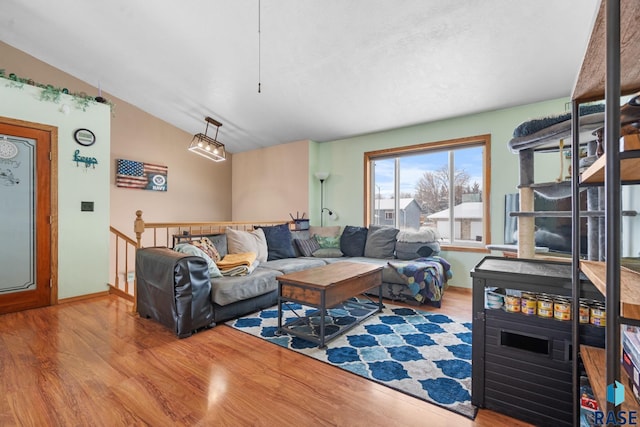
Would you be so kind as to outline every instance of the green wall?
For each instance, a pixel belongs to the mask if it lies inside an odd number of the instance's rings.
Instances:
[[[311,176],[316,170],[326,170],[331,174],[324,187],[324,205],[336,210],[339,215],[339,220],[328,225],[363,225],[364,211],[364,152],[486,134],[491,134],[491,234],[493,243],[503,243],[504,207],[504,194],[516,192],[519,178],[519,156],[510,152],[507,145],[516,127],[525,120],[565,112],[567,100],[563,98],[522,106],[461,117],[328,142],[311,142],[310,157]],[[455,252],[441,253],[451,263],[454,275],[451,285],[466,287],[471,287],[469,272],[487,253]],[[536,156],[535,177],[538,182],[552,180],[559,173],[559,158],[557,153],[542,161]],[[320,185],[314,177],[310,181],[310,212],[320,211]],[[314,225],[319,225],[319,220],[313,220]],[[319,216],[311,215],[312,219]]]
[[[41,89],[27,85],[18,88],[5,79],[0,79],[0,116],[54,126],[58,128],[58,279],[58,297],[61,299],[107,291],[109,254],[110,168],[110,124],[111,114],[109,106],[100,104],[91,105],[84,111],[75,107],[76,103],[70,95],[62,95],[58,103],[40,100]],[[74,141],[73,132],[80,128],[90,129],[96,136],[96,143],[88,147],[81,146]],[[96,158],[99,163],[94,168],[76,164],[73,160],[74,152],[79,149],[82,156]],[[80,212],[81,201],[94,201],[94,212]]]

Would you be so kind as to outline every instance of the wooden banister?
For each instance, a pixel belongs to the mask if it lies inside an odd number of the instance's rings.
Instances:
[[[110,292],[118,295],[126,299],[134,302],[134,306],[133,311],[136,312],[135,291],[135,277],[133,289],[130,289],[128,277],[130,272],[134,267],[129,267],[135,265],[135,250],[137,246],[136,241],[122,232],[110,225],[110,232],[114,237],[114,255],[111,260],[111,270],[114,275],[113,283],[109,283],[109,288]],[[120,276],[122,273],[124,277],[124,284],[120,284]],[[121,249],[124,249],[124,256],[121,256]]]

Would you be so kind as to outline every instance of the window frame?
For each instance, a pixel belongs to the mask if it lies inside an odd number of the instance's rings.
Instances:
[[[372,212],[374,200],[372,189],[373,174],[372,161],[379,159],[386,159],[401,156],[424,153],[432,151],[454,150],[468,147],[483,146],[483,186],[482,190],[483,206],[483,232],[485,237],[484,242],[485,247],[477,246],[456,245],[448,243],[441,244],[442,250],[451,251],[479,252],[486,253],[490,251],[485,246],[491,244],[491,219],[490,215],[491,187],[491,134],[473,136],[418,144],[365,152],[364,157],[364,224],[372,224]]]

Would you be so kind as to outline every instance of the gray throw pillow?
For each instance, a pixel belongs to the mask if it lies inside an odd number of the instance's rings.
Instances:
[[[308,239],[293,239],[298,249],[302,256],[307,257],[311,257],[315,251],[319,250],[320,246],[315,238],[316,237],[312,237]]]
[[[364,252],[364,257],[377,258],[394,258],[394,254],[396,241],[396,237],[399,231],[398,229],[392,227],[375,225],[369,225]]]
[[[311,238],[311,236],[309,230],[292,230],[291,232],[292,238],[292,242],[294,250],[296,257],[306,256],[300,251],[300,250],[296,240],[307,240]]]

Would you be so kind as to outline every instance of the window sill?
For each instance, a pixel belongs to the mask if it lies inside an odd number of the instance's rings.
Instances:
[[[484,253],[491,253],[491,251],[485,247],[467,246],[445,245],[441,244],[441,251],[454,252],[461,252]]]

